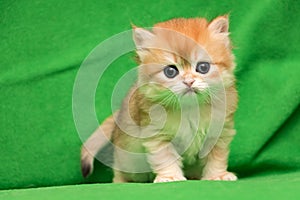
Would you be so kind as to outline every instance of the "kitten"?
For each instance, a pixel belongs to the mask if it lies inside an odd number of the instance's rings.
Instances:
[[[237,92],[235,86],[235,78],[233,72],[235,65],[228,31],[229,25],[227,16],[220,16],[209,22],[203,18],[193,18],[189,19],[179,18],[156,24],[151,31],[134,26],[133,37],[137,51],[138,61],[140,65],[138,72],[138,80],[124,100],[120,110],[106,120],[83,145],[81,155],[81,162],[83,177],[92,173],[94,156],[111,140],[114,146],[114,182],[164,182],[191,179],[218,180],[238,180],[233,173],[227,171],[227,165],[230,143],[235,134],[233,117],[237,104]]]

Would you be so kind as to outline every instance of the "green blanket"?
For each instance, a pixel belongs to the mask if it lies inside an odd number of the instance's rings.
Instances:
[[[79,1],[62,1],[58,0],[40,1],[8,1],[0,1],[0,131],[1,152],[0,161],[0,199],[48,199],[56,197],[60,199],[69,196],[74,199],[106,197],[130,199],[134,196],[142,198],[148,198],[221,197],[233,199],[247,198],[252,199],[257,196],[268,198],[277,198],[300,197],[300,151],[300,56],[300,3],[295,0],[234,1],[206,1],[202,0],[180,1],[167,0],[163,1],[130,0],[126,1],[99,1],[95,0]],[[240,180],[234,183],[222,182],[194,181],[160,184],[100,184],[111,182],[112,174],[111,169],[98,162],[95,163],[95,173],[87,179],[83,179],[80,172],[80,147],[82,143],[75,127],[72,111],[72,97],[73,87],[77,72],[82,62],[97,45],[113,35],[131,28],[130,22],[143,27],[149,27],[158,22],[177,17],[205,17],[209,19],[230,12],[230,29],[235,48],[239,97],[239,106],[236,116],[237,135],[232,144],[229,166],[232,171],[237,172]],[[137,66],[132,59],[133,55],[129,53],[122,56],[112,63],[99,84],[96,94],[96,109],[99,122],[111,114],[110,101],[114,85],[124,73]],[[86,122],[89,134],[97,127],[92,123]],[[49,188],[38,188],[46,186],[56,186]]]

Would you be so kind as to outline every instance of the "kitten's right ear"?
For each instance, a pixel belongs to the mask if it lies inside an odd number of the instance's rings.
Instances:
[[[137,27],[133,25],[132,24],[133,30],[133,39],[137,48],[147,48],[147,44],[154,39],[155,35],[151,32],[145,29]]]
[[[208,28],[215,34],[226,34],[224,35],[228,34],[229,24],[228,15],[223,15],[225,16],[220,16],[216,18],[209,23]]]

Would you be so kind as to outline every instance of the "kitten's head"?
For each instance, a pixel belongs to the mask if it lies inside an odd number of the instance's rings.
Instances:
[[[140,65],[138,83],[145,86],[143,91],[147,97],[152,98],[157,97],[157,100],[163,100],[171,92],[178,96],[187,96],[195,94],[199,96],[206,94],[211,89],[221,85],[225,87],[229,87],[234,84],[233,70],[235,65],[230,42],[228,28],[228,16],[221,16],[209,22],[205,19],[201,18],[183,19],[185,18],[174,19],[164,22],[156,24],[151,31],[142,28],[134,27],[134,33],[133,37],[136,45],[138,58]]]

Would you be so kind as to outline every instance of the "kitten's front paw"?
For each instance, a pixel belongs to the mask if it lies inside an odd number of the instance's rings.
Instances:
[[[165,176],[157,175],[154,181],[154,183],[167,182],[181,181],[188,180],[183,176]]]
[[[236,175],[234,173],[230,172],[226,172],[222,173],[222,174],[210,177],[205,177],[201,179],[203,180],[217,180],[232,181],[236,181],[238,179]]]

